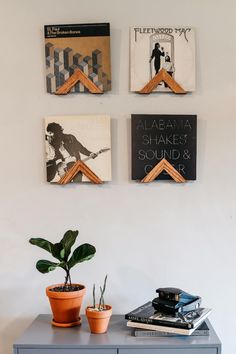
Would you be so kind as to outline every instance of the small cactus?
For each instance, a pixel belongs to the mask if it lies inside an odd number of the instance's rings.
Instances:
[[[106,275],[104,280],[103,287],[100,286],[100,297],[98,307],[96,307],[96,296],[95,291],[96,293],[95,284],[93,286],[93,308],[97,310],[98,311],[103,311],[105,308],[104,294],[106,289],[107,279],[108,275]]]

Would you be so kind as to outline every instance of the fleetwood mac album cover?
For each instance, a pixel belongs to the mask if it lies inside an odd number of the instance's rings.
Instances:
[[[132,27],[130,30],[130,87],[131,91],[138,91],[142,89],[162,68],[166,70],[181,87],[186,91],[195,91],[195,33],[193,28],[187,27]],[[170,92],[170,89],[162,81],[154,91]]]
[[[57,183],[75,163],[76,161],[81,160],[103,181],[111,181],[111,145],[110,122],[110,117],[106,115],[96,115],[86,116],[53,116],[45,118],[45,133],[46,155],[46,163],[47,181]],[[87,177],[78,172],[72,182],[88,182]]]
[[[109,23],[94,23],[92,24],[58,25],[48,25],[44,26],[45,47],[46,73],[46,82],[47,92],[54,94],[78,68],[99,88],[104,92],[111,90],[110,46],[110,27]],[[70,93],[77,92],[75,93],[88,92],[88,89],[79,82],[71,89]]]

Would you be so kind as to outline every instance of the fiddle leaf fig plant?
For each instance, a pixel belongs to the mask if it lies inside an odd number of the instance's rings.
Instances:
[[[65,270],[66,276],[65,274],[64,288],[70,287],[72,286],[71,279],[70,271],[72,267],[79,263],[90,260],[94,256],[96,252],[96,248],[91,244],[85,243],[79,246],[75,249],[71,255],[72,250],[72,246],[74,245],[78,235],[78,231],[67,230],[60,242],[54,244],[49,241],[42,238],[30,238],[29,242],[33,245],[35,245],[49,252],[53,257],[57,259],[57,262],[54,262],[47,260],[42,259],[37,262],[36,265],[37,270],[42,273],[47,273],[54,270],[59,267]]]

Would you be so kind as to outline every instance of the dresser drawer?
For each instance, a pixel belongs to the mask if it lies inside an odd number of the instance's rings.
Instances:
[[[186,348],[180,349],[182,348],[162,349],[152,349],[145,348],[141,349],[119,349],[118,353],[121,354],[218,354],[217,352],[217,348]]]
[[[117,349],[74,349],[70,348],[58,349],[54,348],[52,349],[48,348],[40,349],[32,349],[26,348],[28,349],[18,349],[18,353],[16,354],[117,354]]]

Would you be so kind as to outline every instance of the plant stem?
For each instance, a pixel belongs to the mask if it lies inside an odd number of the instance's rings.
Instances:
[[[68,274],[66,273],[64,285],[64,287],[66,287],[68,280]]]
[[[97,307],[96,306],[95,292],[95,284],[93,284],[93,308]]]
[[[68,282],[69,281],[71,287],[71,282],[70,271],[68,267],[66,267],[65,270],[66,273],[64,286],[65,288],[69,285]]]
[[[70,286],[72,286],[71,281],[70,270],[68,268],[68,275]]]
[[[102,301],[102,296],[103,296],[102,292],[102,288],[100,286],[100,291],[101,293],[99,301],[99,305],[98,308],[100,312],[102,309],[102,305],[101,307]]]
[[[105,307],[104,294],[106,289],[107,277],[109,275],[106,275],[104,281],[103,287],[104,288],[100,287],[101,297],[100,295],[99,306],[99,310],[101,311],[106,308]]]

